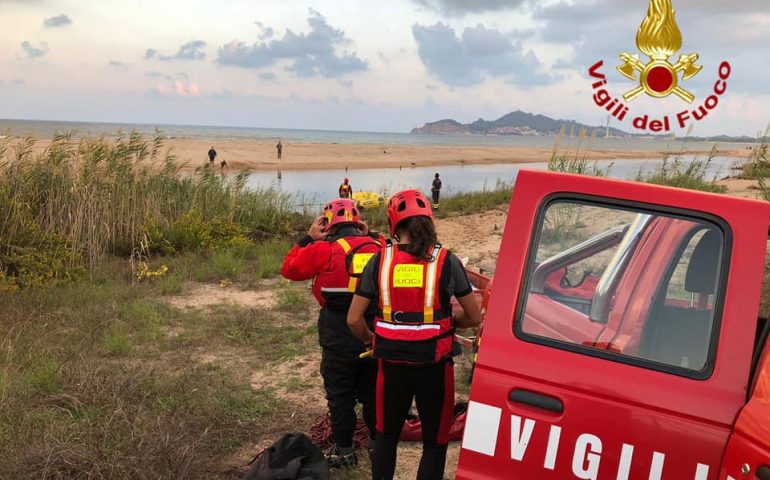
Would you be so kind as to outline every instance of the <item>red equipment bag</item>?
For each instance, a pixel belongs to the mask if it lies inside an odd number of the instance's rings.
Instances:
[[[465,401],[455,405],[453,419],[450,429],[450,441],[458,441],[462,440],[466,419],[468,405]],[[400,436],[400,440],[417,442],[422,440],[422,431],[421,422],[418,416],[410,415],[407,419],[405,423]]]

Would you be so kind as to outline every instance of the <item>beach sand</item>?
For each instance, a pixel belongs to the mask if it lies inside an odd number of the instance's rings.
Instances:
[[[552,148],[508,147],[376,145],[350,144],[284,143],[282,159],[277,159],[274,143],[250,141],[222,141],[213,145],[218,153],[217,161],[226,160],[230,169],[277,170],[336,168],[392,168],[416,166],[479,164],[526,163],[548,161],[552,154]],[[188,139],[171,139],[166,142],[180,159],[188,161],[193,166],[207,161],[206,153],[211,146],[211,142]],[[590,160],[655,158],[661,159],[666,152],[663,148],[659,151],[646,151],[616,150],[590,151]],[[723,156],[746,156],[745,150],[720,151]],[[709,152],[696,151],[691,153],[705,154]]]
[[[513,147],[380,145],[376,144],[294,143],[284,142],[282,160],[277,159],[275,142],[244,140],[217,140],[212,144],[218,153],[217,167],[220,161],[225,160],[230,170],[291,170],[332,168],[336,169],[353,168],[391,168],[420,166],[494,164],[544,162],[549,160],[552,154],[552,148]],[[208,162],[207,152],[212,145],[211,140],[179,138],[165,140],[165,146],[181,161],[185,162],[189,171]],[[666,153],[664,143],[659,150],[606,150],[582,149],[580,156],[588,151],[590,160],[608,159],[612,160],[653,158],[661,160]],[[732,150],[719,151],[720,156],[745,157],[750,151],[738,149]],[[40,152],[49,145],[50,140],[41,140],[35,145],[34,152]],[[705,156],[707,151],[692,150],[683,153]]]

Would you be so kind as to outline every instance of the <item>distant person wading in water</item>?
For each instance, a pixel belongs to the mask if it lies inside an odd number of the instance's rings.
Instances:
[[[340,185],[338,193],[340,198],[351,198],[353,191],[348,178],[344,178],[343,183]]]
[[[208,152],[208,155],[210,163],[213,165],[217,156],[217,153],[213,146],[212,146]]]
[[[440,191],[442,187],[442,182],[439,177],[439,173],[435,173],[434,179],[432,183],[431,194],[432,192],[433,209],[439,209],[439,203]]]
[[[282,152],[283,146],[280,140],[276,146],[277,154],[277,158],[280,159],[282,158]]]

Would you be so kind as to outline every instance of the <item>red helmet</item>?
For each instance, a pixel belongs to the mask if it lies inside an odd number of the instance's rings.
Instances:
[[[417,216],[425,216],[433,220],[431,205],[424,193],[419,190],[413,189],[398,192],[392,196],[389,202],[387,210],[391,237],[394,236],[397,225],[404,219]]]
[[[343,182],[344,184],[348,184],[349,183],[349,179],[347,177],[345,178],[344,178]]]
[[[360,225],[359,212],[354,201],[349,199],[338,198],[327,203],[324,207],[324,215],[326,219],[326,223],[323,230],[325,232],[329,230],[332,226],[349,223]]]

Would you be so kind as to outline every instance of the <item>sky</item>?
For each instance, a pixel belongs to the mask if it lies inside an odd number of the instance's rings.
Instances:
[[[496,118],[517,109],[597,125],[606,123],[607,114],[593,103],[589,67],[602,59],[610,93],[621,95],[635,85],[615,71],[621,52],[637,53],[634,35],[647,11],[648,0],[384,0],[131,0],[0,0],[0,118],[136,123],[215,125],[367,131],[405,132],[428,121],[450,118],[463,122]],[[695,135],[756,135],[770,120],[770,0],[673,0],[684,44],[680,53],[699,53],[702,72],[681,85],[697,96],[692,108],[700,106],[712,90],[720,63],[726,60],[732,65],[728,86],[717,107],[691,131]],[[652,116],[678,112],[688,106],[674,96],[659,101],[643,96],[630,103],[632,109]],[[629,124],[613,125],[631,131]]]

